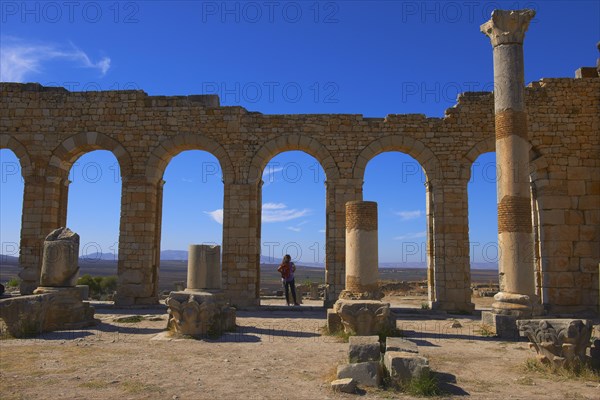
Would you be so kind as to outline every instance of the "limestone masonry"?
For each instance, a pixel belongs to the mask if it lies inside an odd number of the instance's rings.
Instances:
[[[232,306],[259,305],[259,269],[262,171],[271,158],[285,150],[301,150],[315,157],[326,172],[326,303],[331,306],[345,286],[345,202],[362,200],[363,177],[368,160],[385,151],[401,151],[416,159],[426,173],[427,243],[431,308],[449,310],[471,310],[467,189],[472,162],[481,154],[496,150],[494,99],[492,93],[464,93],[443,118],[428,118],[423,115],[389,115],[384,118],[366,118],[361,115],[265,115],[238,107],[220,107],[217,96],[149,96],[141,91],[70,92],[64,89],[31,84],[1,83],[0,88],[0,148],[9,148],[19,157],[25,182],[21,238],[22,294],[31,293],[39,284],[44,238],[51,231],[66,224],[69,170],[78,157],[91,150],[102,149],[111,151],[119,161],[122,181],[117,303],[122,306],[157,303],[161,226],[163,174],[169,161],[181,151],[195,149],[211,152],[219,161],[223,172],[224,200],[222,259],[222,286]],[[532,227],[522,227],[501,223],[503,232],[532,230],[534,248],[522,253],[534,259],[535,294],[549,312],[573,312],[585,309],[597,311],[600,251],[600,80],[597,76],[575,79],[545,79],[529,84],[523,93],[527,115],[496,119],[497,126],[516,125],[500,131],[515,136],[526,126],[526,136],[519,137],[528,148]],[[526,209],[518,197],[515,204],[505,204],[507,211]]]

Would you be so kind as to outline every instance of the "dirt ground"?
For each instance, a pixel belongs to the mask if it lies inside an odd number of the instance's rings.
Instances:
[[[166,316],[164,307],[135,310],[120,310],[98,305],[96,315],[100,322],[97,326],[83,330],[47,333],[32,339],[0,339],[0,396],[3,400],[44,398],[63,399],[333,399],[353,398],[357,395],[334,394],[329,387],[329,381],[334,379],[336,366],[346,361],[348,345],[334,337],[322,335],[321,329],[326,324],[325,311],[307,304],[292,309],[268,307],[252,311],[237,311],[238,332],[226,334],[218,340],[165,339]],[[547,377],[538,372],[525,371],[525,361],[533,355],[526,342],[507,342],[481,335],[479,317],[426,314],[420,311],[406,310],[399,314],[398,325],[408,338],[418,343],[421,354],[429,358],[431,367],[436,372],[448,397],[483,399],[599,399],[600,382]],[[373,388],[361,396],[369,399],[412,398],[400,393]],[[132,323],[115,322],[116,318],[134,314],[145,316],[141,322]],[[412,302],[418,305],[422,299],[393,299],[392,304]],[[451,328],[454,321],[459,321],[462,328]]]

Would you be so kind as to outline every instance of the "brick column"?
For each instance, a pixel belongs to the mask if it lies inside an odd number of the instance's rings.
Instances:
[[[46,236],[55,229],[66,226],[66,210],[68,195],[68,184],[70,183],[66,177],[43,176],[40,170],[38,174],[24,176],[24,190],[19,262],[22,269],[18,276],[22,279],[20,287],[21,294],[31,294],[39,285],[43,243]]]
[[[157,293],[158,271],[159,263],[157,245],[160,240],[160,223],[156,222],[160,215],[159,209],[163,206],[158,203],[163,182],[157,182],[140,175],[123,176],[118,263],[118,286],[115,304],[122,306],[148,304],[156,304],[158,300]]]
[[[474,305],[471,301],[469,244],[468,227],[467,181],[458,179],[445,179],[441,181],[427,183],[428,217],[428,231],[429,235],[427,249],[428,263],[434,263],[428,265],[430,284],[430,308],[451,311],[473,312]]]
[[[362,188],[363,182],[359,179],[341,179],[337,180],[326,180],[326,258],[325,262],[326,270],[326,289],[324,302],[326,307],[331,307],[338,298],[341,292],[345,287],[345,214],[346,216],[345,204],[350,201],[362,200]]]
[[[224,183],[223,235],[222,280],[223,288],[231,304],[237,306],[258,306],[260,302],[260,226],[261,222],[260,215],[261,193],[262,182],[247,184]]]
[[[524,77],[523,40],[530,21],[535,15],[534,10],[522,10],[514,11],[494,10],[491,20],[481,26],[481,31],[489,37],[493,46],[496,147],[497,162],[500,173],[497,183],[498,207],[500,293],[495,296],[496,301],[493,305],[493,311],[497,314],[525,317],[530,316],[536,303],[533,257],[533,240],[531,202],[529,178],[529,149],[527,119],[524,97]]]

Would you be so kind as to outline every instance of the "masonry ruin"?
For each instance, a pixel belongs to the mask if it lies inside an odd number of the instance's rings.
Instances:
[[[71,92],[59,87],[45,87],[38,84],[1,83],[0,88],[0,147],[12,150],[19,159],[25,184],[20,248],[21,294],[31,294],[40,282],[43,242],[47,233],[66,224],[69,172],[74,162],[85,153],[99,149],[111,151],[119,161],[122,181],[121,217],[118,256],[118,287],[115,303],[120,306],[157,304],[162,205],[163,173],[170,160],[184,150],[205,150],[217,158],[222,168],[224,188],[222,262],[222,287],[228,301],[235,306],[259,306],[262,171],[271,158],[284,151],[301,150],[318,159],[326,174],[326,305],[331,307],[345,287],[345,203],[362,200],[363,175],[368,161],[382,152],[400,151],[418,160],[426,175],[427,255],[430,308],[442,310],[471,311],[467,183],[473,163],[480,154],[497,150],[493,93],[461,93],[455,106],[447,110],[443,118],[429,118],[420,114],[392,114],[382,118],[368,118],[355,114],[329,115],[266,115],[239,107],[220,107],[218,96],[148,96],[144,91]],[[528,134],[521,137],[520,151],[527,158],[519,191],[529,192],[518,201],[519,210],[532,217],[523,228],[532,233],[531,245],[521,253],[531,258],[531,293],[549,313],[571,313],[599,308],[600,220],[600,79],[595,69],[580,69],[576,78],[546,78],[528,84],[521,96],[528,109],[507,124],[519,124]],[[500,172],[510,170],[510,164],[498,158]]]

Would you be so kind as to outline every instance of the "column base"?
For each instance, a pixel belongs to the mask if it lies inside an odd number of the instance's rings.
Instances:
[[[520,317],[512,315],[503,315],[488,311],[484,311],[482,314],[482,324],[493,327],[498,337],[506,340],[515,341],[519,341],[523,339],[519,336],[519,331],[516,322]]]
[[[235,309],[229,306],[222,291],[218,290],[203,291],[186,289],[185,291],[179,292],[171,292],[165,302],[168,307],[168,311],[169,315],[168,320],[167,329],[182,335],[199,336],[207,335],[210,336],[219,336],[224,332],[234,330],[236,325],[236,314]]]
[[[501,315],[515,316],[522,319],[542,314],[543,310],[536,297],[532,296],[506,292],[499,292],[494,297],[495,301],[492,305],[492,312]]]

